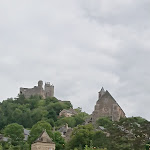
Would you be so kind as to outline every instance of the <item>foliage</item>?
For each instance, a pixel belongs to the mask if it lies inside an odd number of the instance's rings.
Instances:
[[[122,150],[129,149],[134,150],[134,149],[138,150],[142,150],[145,149],[145,145],[149,139],[150,135],[150,131],[149,130],[150,126],[150,122],[140,117],[132,117],[128,118],[123,118],[118,122],[114,122],[112,127],[107,128],[107,132],[111,133],[110,134],[110,138],[109,136],[111,149]]]
[[[62,109],[68,109],[73,106],[71,104],[69,101],[60,101],[56,98],[55,97],[43,99],[39,96],[31,96],[30,98],[26,99],[23,95],[19,95],[18,98],[14,99],[9,99],[5,100],[1,103],[0,104],[0,130],[2,129],[7,125],[13,123],[17,123],[22,125],[26,128],[30,128],[39,121],[44,120],[50,122],[53,127],[58,119],[59,113]]]
[[[106,148],[102,149],[104,148],[99,148],[91,146],[89,147],[86,145],[84,150],[107,150]]]
[[[92,139],[92,142],[94,147],[104,148],[108,148],[109,150],[109,145],[110,141],[108,137],[106,137],[106,133],[104,133],[101,131],[96,131],[96,133],[95,131]]]
[[[89,145],[88,146],[90,145],[90,141],[92,140],[94,132],[94,129],[92,125],[90,124],[86,125],[77,125],[79,126],[73,129],[75,130],[73,130],[71,139],[68,144],[67,147],[68,150],[71,149],[76,148],[80,148],[78,147],[84,148],[85,145]]]
[[[66,101],[59,101],[56,97],[43,99],[39,96],[32,96],[27,99],[22,95],[20,95],[15,99],[10,98],[0,103],[0,127],[1,133],[10,138],[8,142],[0,141],[0,150],[4,149],[7,150],[29,150],[31,143],[35,141],[40,135],[42,131],[46,129],[47,132],[56,144],[56,150],[60,150],[64,149],[69,150],[94,150],[92,149],[101,150],[111,149],[116,150],[140,150],[149,149],[150,130],[150,122],[140,117],[121,118],[119,122],[113,122],[108,118],[101,118],[97,120],[96,125],[89,124],[87,125],[83,125],[85,120],[88,116],[88,114],[84,112],[79,108],[75,109],[77,113],[76,115],[69,117],[59,117],[59,112],[63,109],[68,109],[72,106],[70,102]],[[56,129],[65,124],[66,122],[70,127],[74,128],[70,140],[66,143],[59,132],[52,132],[52,126]],[[27,142],[24,142],[23,127],[31,129],[29,138]]]
[[[83,124],[85,120],[88,116],[88,114],[84,112],[79,112],[78,114],[71,117],[63,117],[57,120],[56,125],[57,126],[61,126],[67,123],[69,127],[77,127],[75,126]]]
[[[54,132],[53,135],[53,141],[55,142],[56,146],[56,150],[59,150],[64,149],[65,144],[64,137],[63,139],[60,133],[61,132]]]
[[[24,138],[23,130],[23,126],[16,123],[12,123],[12,124],[7,125],[4,130],[4,134],[5,136],[10,138],[12,144],[15,145],[19,142],[22,142]]]
[[[107,128],[111,127],[113,123],[110,119],[106,117],[101,117],[103,118],[99,118],[96,123],[97,125],[102,126],[105,128]]]
[[[2,148],[2,145],[0,145],[0,150],[4,150]]]

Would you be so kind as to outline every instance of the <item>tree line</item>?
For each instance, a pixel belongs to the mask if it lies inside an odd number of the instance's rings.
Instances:
[[[59,114],[61,110],[66,109],[72,108],[72,104],[68,101],[61,101],[54,97],[50,98],[43,99],[39,96],[32,96],[26,100],[23,95],[19,95],[17,99],[8,99],[0,103],[0,134],[2,134],[6,137],[8,137],[8,142],[0,141],[0,150],[30,150],[31,144],[38,138],[41,133],[45,129],[56,145],[56,150],[119,150],[142,150],[149,149],[150,140],[150,122],[147,120],[140,117],[121,118],[120,121],[116,122],[111,121],[110,118],[99,118],[95,124],[85,124],[85,120],[90,116],[81,110],[80,108],[76,109],[77,113],[76,115],[69,117],[64,116],[60,117]],[[62,137],[60,132],[56,130],[67,123],[73,130],[69,141],[66,142]],[[25,128],[30,130],[30,135],[27,141],[24,140],[24,135],[23,131]]]

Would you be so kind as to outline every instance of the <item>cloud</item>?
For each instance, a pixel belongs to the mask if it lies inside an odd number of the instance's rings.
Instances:
[[[57,98],[71,101],[75,107],[82,107],[84,111],[91,113],[97,100],[98,92],[102,86],[110,92],[120,105],[128,116],[141,116],[150,119],[148,115],[149,97],[150,97],[149,90],[149,76],[150,72],[148,68],[150,52],[150,47],[149,40],[150,36],[149,5],[149,0],[129,0],[125,1],[115,0],[94,0],[96,1],[86,0],[81,1],[77,0],[53,1],[44,0],[44,1],[35,0],[22,2],[16,0],[12,1],[2,1],[0,7],[0,17],[1,21],[0,28],[0,67],[1,71],[0,78],[1,85],[0,89],[1,91],[0,100],[17,96],[20,87],[33,87],[41,79],[45,81],[49,81],[55,85],[55,95]]]

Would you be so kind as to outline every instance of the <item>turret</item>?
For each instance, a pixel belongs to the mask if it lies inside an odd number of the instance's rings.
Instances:
[[[102,86],[102,89],[100,90],[98,98],[100,99],[105,93],[106,92]]]
[[[45,85],[45,97],[54,97],[54,86],[49,83],[51,82],[46,82]]]
[[[41,80],[39,81],[38,82],[38,87],[42,88],[43,86],[43,81]]]

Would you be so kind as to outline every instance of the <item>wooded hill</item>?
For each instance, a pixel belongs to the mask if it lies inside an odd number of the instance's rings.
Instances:
[[[54,97],[50,98],[42,99],[42,97],[37,96],[33,96],[26,100],[23,95],[19,95],[19,97],[14,99],[7,99],[0,103],[0,134],[8,138],[8,140],[4,141],[0,139],[0,150],[29,150],[31,145],[45,128],[47,132],[56,144],[56,150],[75,150],[82,150],[84,149],[89,150],[93,149],[122,150],[145,150],[146,146],[149,142],[150,134],[150,122],[140,117],[134,117],[121,119],[119,122],[113,122],[107,118],[100,118],[95,125],[89,124],[85,125],[85,121],[89,116],[86,112],[82,112],[80,108],[74,109],[78,112],[76,115],[69,117],[59,117],[60,110],[72,108],[72,104],[68,101],[61,101]],[[61,136],[60,132],[57,131],[60,127],[66,124],[67,123],[69,127],[73,128],[73,131],[70,140],[66,142]],[[31,130],[30,135],[27,141],[24,140],[24,134],[23,132],[24,128]]]

